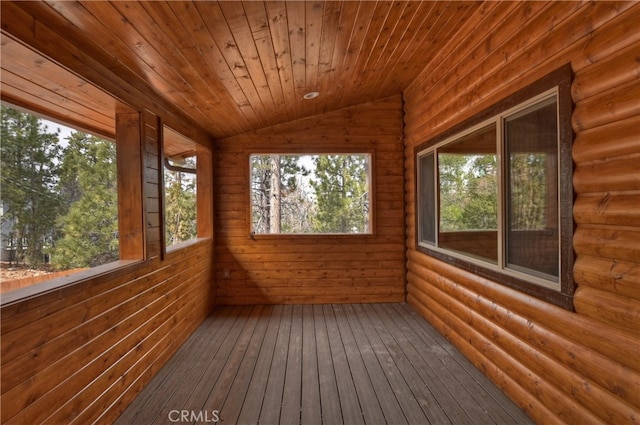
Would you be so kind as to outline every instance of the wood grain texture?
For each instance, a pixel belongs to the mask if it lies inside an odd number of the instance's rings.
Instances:
[[[97,87],[70,73],[59,65],[49,60],[41,54],[23,45],[3,32],[1,36],[2,60],[2,85],[1,92],[3,101],[79,128],[90,133],[115,140],[115,118],[116,102],[114,98]]]
[[[113,419],[128,401],[111,406],[115,401],[131,399],[135,395],[209,311],[212,266],[210,262],[213,247],[206,241],[190,249],[170,253],[164,265],[157,259],[129,266],[123,279],[105,279],[93,296],[59,299],[60,292],[51,292],[22,305],[18,303],[2,308],[3,324],[10,318],[14,324],[2,332],[2,423],[39,423],[47,421],[70,423],[86,423],[101,416]],[[72,288],[80,291],[95,284],[93,279],[88,279]]]
[[[219,141],[216,148],[214,167],[217,256],[218,302],[222,304],[351,302],[358,301],[383,302],[403,300],[404,294],[403,270],[404,254],[403,222],[402,133],[401,98],[398,96],[313,117]],[[308,236],[304,235],[285,236],[259,235],[250,241],[249,204],[249,154],[254,153],[274,153],[305,153],[367,152],[373,154],[374,223],[373,235]],[[224,269],[230,270],[230,279],[223,280]]]
[[[408,269],[408,301],[540,423],[590,422],[595,423],[637,423],[640,419],[640,402],[637,385],[640,361],[637,354],[640,342],[637,332],[640,287],[638,245],[638,163],[640,145],[638,138],[638,76],[637,68],[638,36],[628,29],[636,22],[640,7],[626,3],[596,4],[527,4],[508,10],[500,3],[492,11],[510,15],[503,28],[476,31],[456,41],[459,47],[439,54],[448,60],[428,66],[405,92],[405,145]],[[566,311],[458,269],[415,250],[415,180],[414,147],[502,99],[551,69],[551,63],[572,63],[575,74],[573,86],[575,143],[572,151],[575,164],[574,189],[577,193],[573,214],[577,229],[574,235],[575,262],[574,274],[578,289],[574,297],[575,312]],[[486,50],[469,60],[474,45]],[[506,30],[515,21],[522,30]]]
[[[613,122],[588,130],[579,132],[574,140],[573,153],[574,161],[583,165],[587,165],[591,163],[603,163],[608,162],[612,159],[623,158],[626,156],[637,156],[640,143],[640,135],[638,131],[640,127],[640,116],[635,116],[628,119]],[[607,140],[607,143],[602,143],[603,140]],[[610,136],[615,134],[615,138]]]
[[[487,8],[478,2],[425,3],[400,1],[360,2],[321,1],[299,2],[131,2],[55,1],[43,2],[3,2],[2,31],[33,45],[55,61],[65,64],[72,72],[109,91],[133,106],[155,110],[178,126],[188,122],[218,139],[399,94],[439,52],[438,46],[462,28],[475,11]],[[93,120],[90,111],[76,110],[67,114],[74,121]],[[31,68],[40,77],[56,82],[67,70],[47,75]],[[321,91],[321,97],[311,102],[303,101],[302,96],[309,91]],[[13,61],[5,60],[2,68],[19,75]],[[27,96],[7,85],[6,92],[17,99]],[[49,110],[62,109],[64,103],[53,98]]]
[[[2,1],[3,100],[107,134],[115,117],[113,99],[124,101],[142,113],[146,261],[69,280],[62,278],[60,287],[2,304],[2,423],[73,422],[112,422],[209,311],[214,275],[218,274],[218,303],[329,303],[399,301],[405,298],[405,278],[408,301],[539,423],[640,423],[638,336],[634,327],[639,310],[640,230],[635,205],[639,191],[638,24],[640,5],[633,2],[218,2],[18,2]],[[447,265],[415,250],[415,147],[534,81],[564,63],[571,63],[574,71],[575,250],[576,312],[570,312]],[[375,154],[375,228],[373,236],[248,239],[248,153],[365,150]],[[208,134],[220,138],[212,161],[214,228],[216,245],[203,240],[159,258],[162,248],[162,216],[160,128],[161,122],[209,147]],[[336,343],[335,332],[349,336],[338,352],[352,361],[353,370],[377,367],[372,354],[358,360],[353,355],[365,342],[357,331],[373,331],[377,323],[359,312],[357,321],[345,319],[347,311],[336,307],[336,320],[327,321],[327,339]],[[272,307],[253,308],[247,331],[227,325],[233,344],[218,339],[221,356],[238,347],[243,354],[253,330],[275,333],[269,324],[258,324]],[[291,313],[298,324],[280,329],[274,349],[292,340],[291,354],[312,353],[311,347],[297,344],[309,327],[310,312],[298,307]],[[315,378],[295,375],[264,381],[269,406],[280,406],[283,392],[299,398],[298,383]],[[335,386],[346,393],[345,407],[355,392],[371,396],[372,381],[379,389],[393,381],[359,379],[349,383],[337,376]],[[233,377],[221,367],[208,373],[228,386]],[[310,393],[305,415],[318,413],[317,393]],[[323,96],[305,103],[299,95],[318,88]],[[381,392],[388,409],[398,410],[388,389]],[[380,409],[370,405],[358,418],[375,418]],[[242,375],[232,393],[240,395],[248,380]],[[238,405],[232,405],[233,417],[244,417]],[[373,343],[384,341],[385,333],[375,333]],[[231,280],[222,279],[224,269],[231,270]],[[320,368],[325,352],[314,358]],[[273,365],[284,373],[286,363]],[[345,363],[334,366],[346,373]]]
[[[160,256],[162,225],[158,217],[161,211],[160,166],[160,118],[149,111],[118,113],[118,154],[121,245],[123,260],[17,290],[2,298],[1,319],[1,422],[9,424],[40,423],[73,423],[112,422],[205,317],[213,306],[213,242],[211,238],[199,240],[167,253],[163,260]],[[204,169],[211,177],[211,169],[206,160]],[[211,223],[203,230],[211,235]],[[210,205],[203,213],[212,214]],[[207,199],[211,200],[211,183]]]
[[[637,283],[640,282],[640,265],[636,263],[622,261],[619,259],[610,259],[585,255],[581,255],[576,259],[574,277],[578,286],[587,286],[607,291],[628,298],[632,298],[636,300],[640,300],[640,288]]]
[[[145,211],[142,207],[143,203],[143,151],[141,147],[142,131],[141,115],[137,112],[133,111],[128,113],[119,112],[116,116],[116,138],[118,198],[118,209],[119,245],[120,259],[127,260],[140,260],[145,258],[146,244],[146,222],[144,218]]]

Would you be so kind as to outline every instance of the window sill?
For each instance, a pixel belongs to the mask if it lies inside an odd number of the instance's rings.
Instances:
[[[416,244],[417,251],[435,258],[466,271],[521,292],[570,311],[574,311],[573,300],[572,294],[560,285],[557,289],[541,285],[540,280],[533,277],[517,276],[508,271],[495,269],[485,262],[474,261],[469,257],[456,255],[456,253],[431,247],[427,247],[422,244]]]
[[[302,234],[290,234],[282,233],[280,234],[252,234],[247,238],[255,241],[264,240],[284,240],[288,239],[297,240],[316,240],[325,238],[352,239],[358,238],[365,239],[371,239],[377,236],[373,233],[355,233],[351,234],[335,233]]]
[[[169,254],[186,248],[204,243],[208,241],[212,241],[212,238],[196,238],[169,246],[166,249],[166,253]]]
[[[95,267],[72,274],[38,283],[33,285],[7,292],[1,295],[0,307],[4,307],[37,297],[71,286],[114,272],[114,271],[123,269],[142,262],[144,260],[121,260]]]

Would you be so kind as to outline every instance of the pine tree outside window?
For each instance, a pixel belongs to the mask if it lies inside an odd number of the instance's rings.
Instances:
[[[119,260],[118,178],[115,142],[42,119],[33,114],[2,105],[2,142],[1,163],[2,175],[0,201],[2,205],[2,246],[1,253],[3,265],[2,292],[19,288],[25,285],[15,281],[27,278],[35,283],[66,274],[105,265]],[[10,273],[19,267],[21,273]]]
[[[445,133],[416,148],[416,243],[418,250],[457,266],[567,308],[572,308],[573,280],[571,275],[573,260],[571,241],[573,226],[571,210],[573,201],[571,145],[572,137],[571,127],[570,68],[565,66]]]
[[[269,234],[372,234],[371,201],[371,155],[366,153],[348,154],[256,154],[250,156],[251,210],[251,231],[253,235]]]
[[[197,238],[198,234],[197,219],[197,206],[198,202],[197,191],[197,147],[196,143],[165,125],[163,130],[164,160],[164,221],[165,243],[167,248],[174,247]]]

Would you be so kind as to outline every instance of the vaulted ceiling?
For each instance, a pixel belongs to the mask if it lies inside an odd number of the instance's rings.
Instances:
[[[423,69],[427,67],[473,14],[494,6],[479,2],[415,1],[282,1],[276,2],[246,1],[210,2],[172,1],[166,2],[86,1],[2,2],[2,99],[26,107],[36,104],[46,113],[48,108],[71,121],[83,121],[103,131],[113,127],[114,98],[84,80],[89,80],[122,98],[142,93],[161,106],[193,121],[213,138],[220,138],[401,93]],[[23,40],[37,40],[39,53],[21,45]],[[313,90],[320,93],[316,99],[306,100],[302,97]],[[28,31],[19,20],[29,19]]]

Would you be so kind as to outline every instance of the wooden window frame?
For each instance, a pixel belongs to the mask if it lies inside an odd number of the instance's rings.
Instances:
[[[161,257],[164,261],[167,253],[186,248],[200,241],[213,238],[213,162],[211,150],[168,125],[162,123],[160,137],[161,141],[159,159],[161,186],[160,194],[161,198],[161,229],[160,233],[162,246]],[[196,168],[194,173],[196,177],[196,237],[173,245],[167,244],[165,227],[166,223],[165,184],[164,174],[165,168],[169,169],[164,151],[165,145],[165,127],[188,140],[195,145]]]
[[[115,135],[117,174],[118,209],[119,260],[114,261],[65,276],[43,281],[39,283],[21,288],[2,294],[0,305],[5,306],[20,302],[71,286],[90,281],[98,276],[115,272],[145,260],[147,256],[146,247],[146,234],[143,203],[143,179],[144,153],[141,142],[142,138],[142,121],[140,113],[120,103],[115,115]]]
[[[120,241],[119,246],[121,260],[143,260],[146,256],[146,250],[145,211],[143,207],[144,191],[143,174],[144,164],[144,153],[141,142],[143,132],[141,114],[135,111],[116,113],[116,150],[118,177],[118,217]]]
[[[462,269],[564,308],[568,310],[574,310],[573,297],[575,286],[573,279],[574,254],[572,244],[575,225],[573,219],[573,205],[575,197],[572,184],[573,164],[571,153],[573,138],[571,119],[573,107],[571,95],[571,83],[573,75],[570,63],[554,71],[497,103],[424,143],[414,148],[415,218],[415,245],[417,250]],[[543,285],[534,276],[519,272],[508,271],[492,266],[489,262],[477,261],[468,256],[425,244],[421,241],[420,182],[420,159],[423,154],[436,153],[435,147],[447,141],[452,141],[466,132],[484,125],[492,119],[512,109],[538,98],[556,89],[558,106],[558,137],[559,141],[558,158],[558,213],[560,229],[559,242],[559,273],[557,285]],[[499,185],[500,196],[504,196],[504,180]],[[504,207],[499,213],[499,226],[504,217]],[[504,140],[499,141],[504,149]],[[436,222],[440,214],[436,211]],[[504,244],[504,240],[499,240],[498,244]]]

